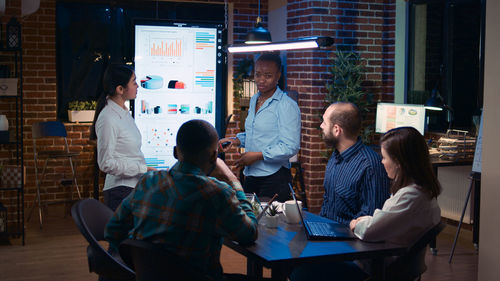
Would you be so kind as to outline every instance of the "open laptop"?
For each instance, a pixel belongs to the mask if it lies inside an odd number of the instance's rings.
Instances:
[[[338,223],[332,222],[305,221],[303,217],[294,192],[293,187],[289,183],[289,187],[294,201],[296,205],[299,212],[300,218],[304,227],[306,236],[308,240],[334,240],[355,239],[357,238],[351,231],[347,226]]]

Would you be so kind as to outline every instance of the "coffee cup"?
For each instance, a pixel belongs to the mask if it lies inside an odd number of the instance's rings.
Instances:
[[[285,216],[286,220],[287,223],[296,224],[301,222],[300,215],[297,206],[294,200],[289,200],[285,202],[283,206],[284,210],[283,212]],[[302,210],[302,203],[301,201],[297,201],[300,210]]]

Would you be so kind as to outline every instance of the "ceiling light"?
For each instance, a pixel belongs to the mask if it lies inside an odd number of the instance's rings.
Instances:
[[[289,50],[295,50],[312,49],[331,46],[334,42],[333,38],[329,37],[309,37],[311,38],[306,38],[294,40],[261,44],[254,44],[250,45],[246,44],[230,45],[227,49],[229,53],[239,53],[262,52],[268,51]]]
[[[269,31],[263,27],[262,23],[262,19],[260,16],[260,0],[258,2],[258,16],[256,20],[256,26],[252,30],[248,32],[246,37],[245,44],[257,44],[268,43],[272,42],[271,35]]]

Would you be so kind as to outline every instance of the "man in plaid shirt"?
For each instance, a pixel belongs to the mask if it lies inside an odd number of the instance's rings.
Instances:
[[[128,238],[148,241],[161,244],[165,249],[187,260],[192,265],[216,280],[224,279],[219,259],[223,238],[231,239],[240,243],[252,243],[257,237],[257,221],[250,204],[246,199],[240,183],[236,177],[221,159],[217,158],[218,146],[218,136],[215,128],[206,121],[192,120],[183,124],[178,131],[174,156],[179,160],[169,171],[153,171],[146,173],[138,183],[134,190],[120,205],[106,227],[105,236],[112,248],[118,249],[120,242]]]

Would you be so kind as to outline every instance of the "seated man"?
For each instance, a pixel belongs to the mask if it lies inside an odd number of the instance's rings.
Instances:
[[[204,120],[192,120],[183,124],[178,131],[174,155],[178,161],[169,171],[155,171],[146,173],[138,183],[134,191],[123,201],[106,227],[105,237],[116,250],[122,240],[129,238],[162,244],[165,249],[189,261],[192,265],[216,280],[223,280],[222,268],[219,260],[223,237],[242,243],[252,243],[257,237],[257,221],[250,204],[246,199],[240,183],[223,161],[217,158],[218,136],[214,127]],[[218,179],[209,176],[216,175]]]
[[[338,102],[330,105],[325,112],[321,126],[323,138],[326,144],[335,149],[328,162],[325,173],[324,183],[325,193],[320,215],[346,225],[353,219],[363,216],[372,215],[376,208],[380,208],[389,196],[389,180],[381,162],[381,157],[371,149],[363,144],[359,136],[361,125],[361,117],[360,112],[356,105],[346,102]]]

